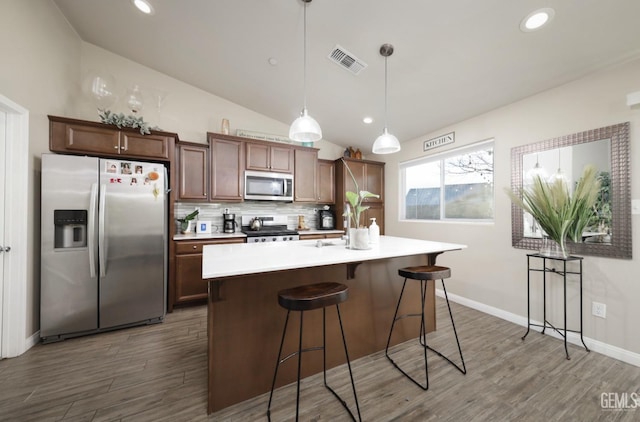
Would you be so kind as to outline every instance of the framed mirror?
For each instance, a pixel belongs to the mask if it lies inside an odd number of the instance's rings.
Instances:
[[[632,259],[630,172],[629,143],[629,122],[623,123],[512,148],[511,153],[512,166],[511,187],[513,191],[520,191],[534,174],[540,174],[543,178],[566,177],[569,186],[573,186],[580,176],[585,165],[594,164],[601,175],[601,194],[596,206],[597,212],[592,225],[583,233],[582,242],[575,243],[569,242],[569,249],[573,255],[587,255],[628,259]],[[542,234],[532,217],[512,203],[512,245],[517,248],[535,250],[539,250],[542,244]]]

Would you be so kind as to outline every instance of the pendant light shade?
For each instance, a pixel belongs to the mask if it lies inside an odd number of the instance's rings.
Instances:
[[[385,121],[383,132],[374,142],[372,149],[373,154],[388,154],[400,151],[401,147],[397,138],[388,132],[387,123],[387,58],[393,53],[394,49],[391,44],[383,44],[380,48],[380,53],[385,59],[385,84],[384,123]]]
[[[385,127],[382,134],[376,139],[373,145],[373,153],[378,154],[388,154],[397,152],[401,150],[400,144],[397,138],[393,135],[389,133],[386,127]]]
[[[303,108],[300,116],[290,125],[289,137],[294,140],[301,142],[314,142],[320,140],[322,137],[322,132],[320,126],[314,118],[308,115],[307,109]]]
[[[289,138],[295,141],[302,142],[316,142],[322,138],[322,132],[320,126],[316,120],[309,116],[306,106],[306,31],[306,13],[307,3],[311,3],[311,0],[302,0],[304,3],[304,48],[303,52],[304,84],[304,97],[303,108],[299,117],[290,125]]]

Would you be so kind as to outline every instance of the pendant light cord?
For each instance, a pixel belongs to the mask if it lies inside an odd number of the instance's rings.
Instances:
[[[306,64],[307,56],[307,2],[304,2],[304,6],[303,33],[303,109],[306,110],[306,82],[307,62]]]
[[[386,55],[385,58],[385,90],[384,97],[385,95],[384,114],[384,128],[386,132],[387,128],[387,89],[388,91],[387,83],[388,79],[387,72],[388,74],[387,67],[387,61],[388,57]]]

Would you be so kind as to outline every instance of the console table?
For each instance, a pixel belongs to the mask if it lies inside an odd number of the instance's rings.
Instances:
[[[567,332],[580,333],[580,339],[587,352],[590,352],[583,339],[583,314],[582,291],[582,263],[583,257],[571,256],[564,258],[556,257],[552,257],[538,253],[532,254],[527,254],[527,265],[528,269],[527,278],[527,330],[525,334],[522,338],[523,341],[529,333],[532,326],[541,327],[543,335],[547,327],[551,328],[564,338],[564,346],[567,360],[571,359],[570,358],[567,346]],[[562,277],[563,281],[564,299],[564,304],[563,308],[564,316],[564,327],[558,328],[553,325],[547,320],[546,311],[546,291],[547,273],[554,273]],[[580,325],[579,330],[567,330],[567,275],[578,276],[579,280],[580,310]],[[531,323],[530,310],[530,280],[532,272],[543,272],[543,324],[535,324]],[[531,268],[531,259],[542,259],[542,268]],[[567,271],[567,262],[574,262],[578,264],[578,271]]]

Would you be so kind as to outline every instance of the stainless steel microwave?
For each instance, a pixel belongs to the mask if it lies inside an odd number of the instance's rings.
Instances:
[[[245,170],[244,199],[251,200],[286,201],[293,202],[293,174],[267,172]]]

